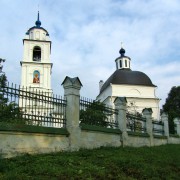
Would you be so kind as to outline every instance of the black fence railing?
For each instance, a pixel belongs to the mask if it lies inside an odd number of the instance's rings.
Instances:
[[[161,121],[157,121],[153,120],[152,122],[153,128],[153,134],[156,135],[164,135],[164,123]]]
[[[146,119],[144,118],[140,115],[136,115],[128,113],[126,114],[127,124],[127,131],[136,132],[145,133],[146,131]]]
[[[51,127],[65,127],[66,125],[66,116],[65,112],[66,108],[66,99],[56,95],[53,95],[53,93],[47,90],[41,90],[27,88],[23,88],[19,86],[13,85],[9,85],[2,87],[0,87],[0,122],[23,123],[29,125],[33,125]]]
[[[80,124],[83,123],[81,124],[95,125],[108,128],[118,128],[118,124],[117,120],[118,110],[108,107],[104,104],[98,101],[87,99],[89,98],[85,98],[81,97],[80,100]]]

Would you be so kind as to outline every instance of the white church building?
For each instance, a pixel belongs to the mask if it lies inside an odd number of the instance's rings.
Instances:
[[[160,99],[156,97],[156,86],[152,82],[150,78],[144,73],[139,71],[135,71],[131,70],[131,58],[127,56],[125,56],[125,51],[122,47],[119,52],[120,53],[120,57],[116,58],[115,61],[116,67],[116,71],[104,82],[101,80],[99,83],[99,87],[100,91],[98,97],[97,95],[97,100],[106,104],[109,106],[113,107],[114,105],[113,103],[116,98],[121,96],[126,97],[127,101],[128,111],[132,113],[141,113],[144,108],[152,108],[153,113],[152,116],[155,119],[159,119],[159,103]]]
[[[112,107],[115,105],[113,103],[116,97],[123,96],[127,98],[128,110],[133,113],[141,113],[144,108],[152,108],[153,112],[153,119],[159,119],[159,103],[160,99],[156,97],[155,90],[156,92],[156,86],[152,82],[150,78],[144,73],[139,71],[131,71],[131,58],[125,55],[125,51],[122,47],[119,52],[121,57],[116,58],[115,62],[116,64],[116,71],[104,82],[100,80],[100,92],[96,99]],[[22,71],[21,80],[21,87],[27,88],[28,91],[35,92],[42,92],[48,95],[52,96],[51,80],[52,64],[50,60],[51,48],[51,43],[48,31],[41,26],[41,22],[39,18],[39,11],[38,16],[34,26],[29,29],[26,33],[25,37],[23,40],[23,58],[21,62],[20,61]],[[44,104],[39,104],[38,106],[42,112],[44,108]]]

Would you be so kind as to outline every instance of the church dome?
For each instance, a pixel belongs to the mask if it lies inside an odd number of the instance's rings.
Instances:
[[[129,69],[117,69],[107,80],[103,85],[101,89],[100,88],[100,93],[104,91],[110,84],[121,85],[136,85],[147,86],[156,87],[152,82],[150,78],[144,73],[139,71],[133,71]]]

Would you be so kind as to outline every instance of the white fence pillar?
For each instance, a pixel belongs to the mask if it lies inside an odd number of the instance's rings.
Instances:
[[[146,119],[146,128],[148,135],[149,133],[150,139],[150,146],[153,146],[154,145],[153,138],[153,132],[152,117],[152,109],[150,108],[145,108],[144,110],[143,108],[142,114],[143,112],[143,117],[147,118]]]
[[[168,119],[168,115],[166,113],[162,113],[161,118],[161,119],[164,124],[164,135],[168,137],[169,137],[169,128]]]
[[[176,129],[177,135],[179,135],[180,137],[180,119],[179,118],[175,118],[174,121],[175,126],[176,124]]]
[[[122,142],[123,146],[124,146],[128,145],[128,141],[127,126],[126,114],[127,106],[126,107],[127,102],[126,97],[117,97],[114,102],[116,110],[117,108],[118,110],[118,126],[122,133]]]
[[[80,140],[80,136],[79,117],[79,111],[80,94],[80,90],[82,85],[78,77],[74,78],[66,77],[63,82],[62,84],[64,88],[64,96],[65,96],[67,100],[66,113],[66,126],[69,133],[70,133],[69,138],[70,146],[70,150],[74,151],[79,149]]]

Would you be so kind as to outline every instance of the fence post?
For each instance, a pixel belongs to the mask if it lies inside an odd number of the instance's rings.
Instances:
[[[127,105],[126,107],[127,102],[126,97],[117,97],[114,102],[115,106],[115,107],[118,111],[118,118],[117,116],[118,122],[118,126],[122,133],[122,145],[124,146],[128,145],[128,139],[127,128],[126,119],[126,115]]]
[[[168,115],[166,113],[162,113],[161,118],[161,119],[164,124],[164,135],[168,137],[169,137],[169,128],[168,119]]]
[[[153,138],[153,131],[152,116],[152,109],[150,108],[145,108],[144,110],[143,108],[142,114],[143,112],[143,117],[147,118],[146,119],[146,128],[148,135],[149,133],[150,139],[150,146],[153,146],[154,145]]]
[[[179,135],[180,137],[180,119],[179,118],[175,118],[174,120],[174,124],[176,124],[176,129],[177,135]]]
[[[74,151],[79,149],[80,137],[79,117],[79,112],[80,90],[82,85],[78,77],[72,78],[66,76],[62,84],[64,88],[64,96],[65,96],[67,100],[66,113],[66,125],[67,129],[70,134],[69,136],[70,148],[71,151]]]

